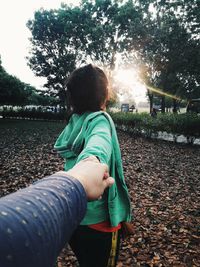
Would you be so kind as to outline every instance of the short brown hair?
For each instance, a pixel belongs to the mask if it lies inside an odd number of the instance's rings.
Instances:
[[[90,64],[79,68],[72,72],[72,73],[66,82],[66,86],[68,101],[68,108],[72,109],[73,113],[77,113],[79,114],[83,113],[87,111],[98,111],[102,109],[109,97],[108,94],[108,80],[104,72],[98,67],[97,67]]]

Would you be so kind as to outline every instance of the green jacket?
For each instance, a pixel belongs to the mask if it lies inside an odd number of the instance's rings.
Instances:
[[[92,155],[96,156],[102,163],[106,163],[109,167],[109,172],[111,176],[115,178],[115,184],[105,191],[101,200],[90,202],[88,202],[86,215],[81,223],[83,225],[95,224],[104,221],[110,221],[112,226],[116,226],[123,221],[130,221],[130,202],[127,187],[124,180],[120,149],[119,146],[116,130],[113,122],[110,116],[105,112],[100,111],[98,112],[87,112],[81,115],[73,114],[69,122],[57,140],[54,147],[65,160],[64,170],[67,170],[73,167],[79,161]]]

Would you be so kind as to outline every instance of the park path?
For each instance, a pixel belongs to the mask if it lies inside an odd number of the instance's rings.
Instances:
[[[200,179],[200,150],[199,146],[192,146],[156,140],[149,140],[141,138],[135,138],[123,132],[118,132],[121,149],[125,176],[129,189],[133,212],[133,221],[135,228],[135,234],[127,240],[123,242],[120,251],[118,267],[134,266],[151,267],[158,266],[193,267],[200,266]],[[40,178],[62,169],[62,161],[52,149],[53,144],[58,134],[64,126],[60,124],[41,124],[35,122],[34,125],[26,123],[19,127],[19,123],[13,124],[0,125],[0,129],[1,133],[0,138],[1,156],[0,169],[1,174],[0,183],[0,195],[2,196],[28,185],[34,181]],[[71,251],[64,250],[60,257],[59,267],[63,267],[67,266],[72,267],[76,267],[76,260]]]

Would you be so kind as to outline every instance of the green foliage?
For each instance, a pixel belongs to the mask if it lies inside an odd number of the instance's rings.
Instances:
[[[123,3],[120,1],[103,0],[95,1],[87,0],[89,1],[82,1],[82,5],[75,7],[66,5],[62,5],[60,9],[47,11],[45,10],[40,10],[35,13],[34,19],[29,21],[27,25],[32,34],[31,43],[32,41],[32,48],[29,60],[29,65],[37,76],[42,76],[47,78],[46,88],[49,88],[51,93],[59,96],[63,103],[65,86],[65,79],[75,68],[89,59],[93,61],[97,64],[111,70],[115,67],[116,58],[116,54],[125,52],[138,47],[143,33],[144,26],[142,22],[143,17],[141,10],[137,10],[131,1]]]
[[[31,104],[40,104],[39,100],[41,97],[37,92],[35,88],[32,86],[28,84],[24,83],[14,76],[8,74],[1,64],[1,59],[0,62],[0,105],[6,105],[21,106]]]
[[[2,72],[0,72],[0,104],[3,105],[7,104],[10,105],[24,105],[29,94],[29,93],[25,88],[25,84],[23,84],[20,80],[15,77],[11,75],[10,75],[4,71]]]
[[[1,59],[0,61],[0,105],[11,105],[15,106],[34,105],[39,105],[43,106],[52,105],[56,105],[58,104],[58,100],[54,97],[48,96],[44,90],[42,91],[36,90],[36,88],[28,84],[24,83],[17,78],[7,73],[1,64]]]
[[[200,117],[196,114],[187,113],[183,114],[169,114],[171,113],[163,114],[158,114],[157,117],[152,117],[147,113],[129,113],[119,112],[115,113],[109,112],[112,118],[118,129],[120,129],[129,132],[134,135],[144,136],[150,138],[154,137],[158,137],[159,132],[165,132],[173,135],[174,141],[176,142],[178,136],[183,135],[187,138],[187,143],[193,143],[196,138],[200,138]],[[22,109],[17,111],[7,110],[1,111],[0,115],[6,118],[16,118],[31,119],[54,120],[66,120],[66,115],[65,111],[59,112],[46,112],[39,110],[26,110]]]
[[[195,98],[200,96],[200,71],[199,73],[200,65],[199,38],[196,31],[200,30],[199,25],[199,18],[197,6],[199,6],[198,1],[177,1],[173,2],[168,0],[164,1],[160,0],[156,1],[152,0],[148,4],[154,8],[155,14],[154,16],[146,16],[149,21],[149,27],[148,29],[149,41],[144,48],[142,55],[145,61],[148,66],[147,71],[147,79],[151,85],[175,96],[186,99]]]
[[[110,113],[114,121],[119,128],[137,135],[142,135],[148,137],[157,137],[159,132],[165,132],[174,135],[174,141],[176,141],[178,136],[183,135],[187,137],[189,143],[192,143],[196,138],[200,138],[200,116],[193,114],[158,114],[156,118],[151,117],[148,113],[124,113],[121,112],[117,113]]]
[[[15,118],[28,119],[32,119],[49,120],[65,120],[66,116],[65,112],[58,112],[58,113],[39,111],[41,110],[26,110],[23,109],[15,111],[11,110],[5,110],[0,112],[1,116],[3,116],[3,118]]]
[[[58,104],[58,99],[57,99],[54,97],[48,96],[50,95],[45,95],[44,93],[35,91],[32,91],[31,95],[30,95],[28,100],[27,101],[27,105],[45,106],[54,106]]]
[[[143,78],[148,85],[159,88],[164,92],[187,99],[199,97],[200,93],[200,61],[199,32],[200,28],[199,11],[199,1],[192,1],[184,0],[180,1],[146,0],[125,1],[109,0],[82,0],[81,6],[76,7],[63,4],[58,10],[40,10],[35,13],[34,19],[29,21],[27,25],[32,34],[32,48],[29,60],[29,65],[37,76],[42,76],[47,78],[46,86],[49,90],[50,94],[59,96],[61,102],[64,106],[65,90],[65,78],[78,66],[90,60],[103,67],[108,69],[108,74],[112,79],[112,71],[116,65],[116,56],[119,52],[122,57],[123,66],[129,66],[134,62],[140,59],[144,60],[144,65]],[[162,108],[164,112],[165,100],[163,95],[162,100]],[[177,101],[173,101],[175,110]]]
[[[70,8],[66,7],[65,13],[63,13],[63,9],[57,10],[49,10],[51,11],[41,10],[37,11],[33,20],[28,21],[27,25],[30,30],[32,34],[31,40],[32,44],[31,57],[29,57],[29,65],[37,76],[47,77],[47,82],[45,86],[49,89],[50,94],[53,96],[58,95],[63,102],[64,94],[64,85],[66,76],[75,69],[76,64],[79,52],[78,51],[78,42],[76,40],[78,29],[72,21],[77,19],[77,23],[79,23],[78,16],[78,11],[74,9],[72,11]]]

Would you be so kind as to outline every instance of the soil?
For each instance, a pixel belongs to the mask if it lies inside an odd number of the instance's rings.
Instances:
[[[159,266],[191,267],[200,266],[200,155],[200,150],[199,146],[192,146],[184,144],[176,144],[169,142],[158,140],[150,140],[131,136],[123,132],[118,132],[121,149],[125,177],[129,190],[133,212],[133,217],[132,221],[134,225],[135,231],[134,235],[123,241],[121,245],[119,259],[117,267],[136,266],[148,267]],[[0,127],[0,141],[1,155],[0,170],[1,174],[0,183],[0,197],[27,186],[38,179],[62,169],[63,164],[62,160],[53,149],[54,141],[64,125],[59,123],[48,123],[28,122],[24,124],[17,122],[12,122],[5,121]],[[63,267],[68,266],[73,267],[78,266],[76,259],[72,252],[69,248],[64,248],[60,256],[58,266]]]

